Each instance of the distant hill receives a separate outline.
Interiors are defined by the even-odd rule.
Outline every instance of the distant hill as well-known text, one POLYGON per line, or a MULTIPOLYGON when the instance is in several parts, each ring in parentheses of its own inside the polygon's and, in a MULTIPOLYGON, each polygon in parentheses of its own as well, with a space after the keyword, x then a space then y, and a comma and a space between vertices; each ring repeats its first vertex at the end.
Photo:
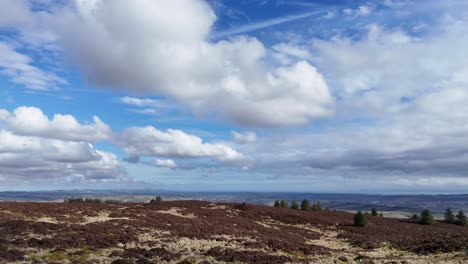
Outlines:
POLYGON ((0 192, 0 201, 61 201, 66 198, 75 197, 94 197, 114 199, 136 202, 143 202, 148 201, 154 196, 159 195, 163 196, 166 200, 200 200, 218 202, 241 202, 245 201, 252 204, 265 205, 272 205, 275 199, 282 199, 290 201, 297 200, 308 199, 312 201, 320 201, 322 206, 333 209, 350 211, 363 210, 369 210, 374 207, 379 211, 392 211, 412 213, 420 211, 427 208, 438 214, 442 213, 447 207, 456 210, 462 209, 468 212, 468 194, 444 195, 376 195, 354 194, 328 194, 294 193, 235 192, 190 192, 159 190, 68 190, 64 191, 60 190, 58 191, 8 192, 0 192))

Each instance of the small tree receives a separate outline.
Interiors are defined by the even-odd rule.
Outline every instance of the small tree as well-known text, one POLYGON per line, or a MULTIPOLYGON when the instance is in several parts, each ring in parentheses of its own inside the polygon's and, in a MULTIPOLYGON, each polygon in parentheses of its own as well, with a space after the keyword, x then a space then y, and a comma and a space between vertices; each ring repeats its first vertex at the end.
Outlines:
POLYGON ((380 212, 379 215, 379 217, 384 217, 384 216, 383 212, 380 212))
POLYGON ((462 210, 460 210, 456 217, 456 224, 460 225, 465 226, 468 224, 468 220, 467 217, 462 210))
POLYGON ((431 225, 435 223, 435 221, 431 213, 428 209, 426 209, 422 211, 420 217, 420 223, 422 224, 431 225))
POLYGON ((162 198, 159 196, 158 195, 155 199, 151 199, 150 202, 151 203, 161 203, 162 202, 162 198))
POLYGON ((279 200, 275 200, 274 205, 274 207, 279 208, 280 206, 280 201, 279 200))
POLYGON ((312 208, 312 210, 316 211, 320 211, 321 209, 321 207, 320 202, 315 202, 317 203, 313 203, 312 208))
POLYGON ((280 207, 283 208, 288 208, 289 206, 287 201, 283 200, 281 200, 280 203, 280 207))
POLYGON ((305 199, 301 202, 301 210, 309 210, 310 208, 310 204, 309 200, 305 199))
POLYGON ((375 208, 372 208, 371 213, 372 216, 378 216, 378 212, 377 211, 375 208))
POLYGON ((444 221, 447 223, 455 223, 456 219, 455 220, 455 216, 453 212, 450 208, 447 208, 444 214, 444 221))
POLYGON ((357 226, 362 227, 366 227, 368 224, 368 217, 360 211, 358 211, 355 216, 354 219, 354 224, 357 226))
POLYGON ((420 221, 420 216, 419 215, 415 213, 415 214, 412 215, 411 220, 418 221, 420 221))
POLYGON ((290 208, 295 210, 299 210, 299 206, 297 202, 298 201, 292 201, 291 203, 291 207, 290 208))

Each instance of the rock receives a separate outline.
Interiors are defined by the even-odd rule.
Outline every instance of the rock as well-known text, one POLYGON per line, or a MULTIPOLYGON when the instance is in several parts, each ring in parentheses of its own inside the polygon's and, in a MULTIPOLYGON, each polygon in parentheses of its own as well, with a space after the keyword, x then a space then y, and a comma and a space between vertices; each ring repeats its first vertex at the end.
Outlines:
POLYGON ((340 260, 342 262, 346 262, 346 263, 350 262, 350 259, 349 258, 345 256, 342 256, 337 259, 340 260))

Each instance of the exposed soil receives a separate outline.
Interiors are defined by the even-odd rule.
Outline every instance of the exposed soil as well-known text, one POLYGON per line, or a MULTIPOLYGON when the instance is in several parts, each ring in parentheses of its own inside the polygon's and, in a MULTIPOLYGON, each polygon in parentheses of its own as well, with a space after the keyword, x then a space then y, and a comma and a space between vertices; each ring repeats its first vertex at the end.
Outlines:
POLYGON ((217 204, 195 201, 172 201, 168 202, 145 204, 78 204, 56 203, 0 203, 0 263, 16 261, 23 263, 230 263, 339 263, 349 262, 370 263, 438 263, 468 263, 468 228, 438 222, 431 227, 400 219, 371 217, 369 226, 364 228, 352 226, 353 214, 345 212, 323 211, 302 211, 262 206, 231 204, 217 204))

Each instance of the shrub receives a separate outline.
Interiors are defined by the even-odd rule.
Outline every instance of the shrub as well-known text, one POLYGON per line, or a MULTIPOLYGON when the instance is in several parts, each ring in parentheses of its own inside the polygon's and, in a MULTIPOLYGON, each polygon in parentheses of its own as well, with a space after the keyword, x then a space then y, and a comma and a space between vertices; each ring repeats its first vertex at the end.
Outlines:
POLYGON ((289 206, 288 202, 284 200, 281 200, 280 203, 280 207, 283 208, 288 208, 289 206))
POLYGON ((411 220, 418 221, 420 221, 420 216, 419 215, 415 213, 415 214, 412 215, 411 220))
POLYGON ((375 208, 372 208, 371 213, 372 216, 378 216, 378 212, 377 211, 375 208))
POLYGON ((162 201, 162 200, 161 196, 157 196, 155 199, 151 199, 150 202, 151 203, 161 203, 162 201))
POLYGON ((274 205, 274 207, 279 208, 280 206, 280 201, 279 200, 275 200, 274 205))
POLYGON ((297 202, 296 201, 292 201, 290 208, 295 210, 299 210, 299 206, 297 202))
POLYGON ((322 209, 320 203, 321 202, 317 202, 312 205, 312 210, 317 211, 323 210, 322 209))
POLYGON ((301 210, 309 210, 310 208, 310 204, 309 200, 305 199, 301 202, 301 210))
POLYGON ((423 224, 427 225, 431 225, 435 223, 435 221, 431 213, 428 209, 426 209, 422 211, 420 217, 420 223, 423 224))
POLYGON ((368 217, 360 211, 358 211, 355 216, 354 219, 354 224, 357 226, 362 227, 366 227, 368 224, 368 217))
POLYGON ((384 216, 383 212, 380 212, 379 215, 379 217, 384 217, 384 216))
POLYGON ((468 220, 467 217, 462 210, 460 210, 456 217, 456 224, 460 225, 465 226, 468 224, 468 220))
POLYGON ((453 212, 450 208, 447 208, 444 214, 444 221, 447 223, 455 223, 456 219, 455 220, 455 216, 453 212))

